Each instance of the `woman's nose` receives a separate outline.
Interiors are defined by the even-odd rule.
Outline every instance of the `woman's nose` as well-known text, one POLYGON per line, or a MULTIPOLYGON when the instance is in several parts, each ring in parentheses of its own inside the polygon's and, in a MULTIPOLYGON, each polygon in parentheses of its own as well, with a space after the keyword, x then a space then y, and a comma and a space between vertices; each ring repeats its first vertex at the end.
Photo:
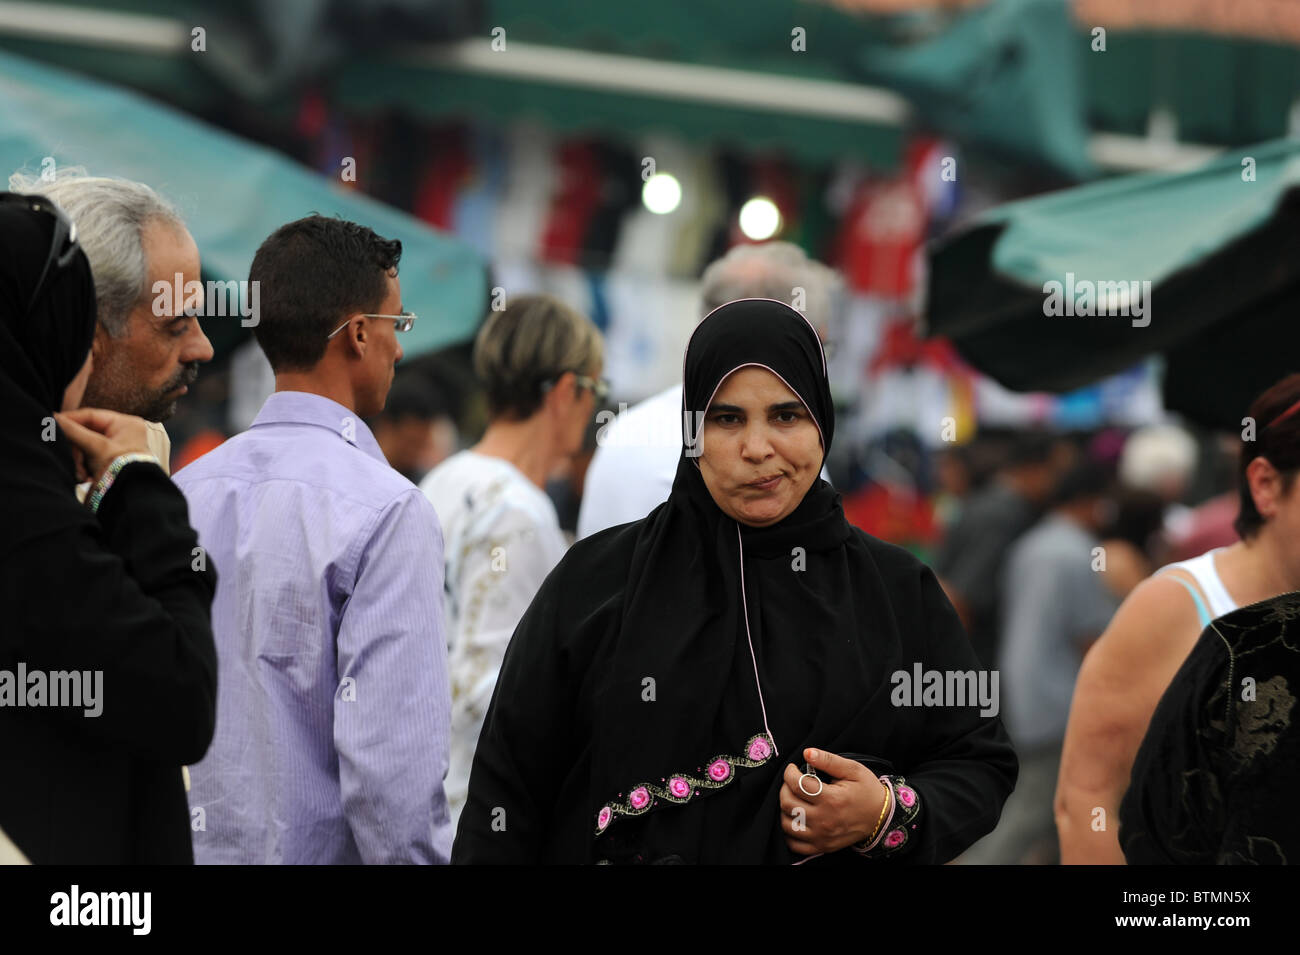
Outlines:
POLYGON ((766 429, 762 426, 752 426, 746 430, 742 440, 741 452, 744 457, 750 460, 764 460, 773 453, 771 444, 766 433, 766 429))

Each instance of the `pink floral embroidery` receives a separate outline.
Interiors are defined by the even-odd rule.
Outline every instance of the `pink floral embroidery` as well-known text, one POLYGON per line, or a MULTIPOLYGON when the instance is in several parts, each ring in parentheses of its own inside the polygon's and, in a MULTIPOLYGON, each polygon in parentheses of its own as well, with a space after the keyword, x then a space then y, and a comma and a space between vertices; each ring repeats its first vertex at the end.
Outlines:
POLYGON ((746 742, 741 755, 719 755, 710 760, 698 776, 689 772, 661 778, 659 783, 645 782, 632 786, 625 801, 619 793, 619 800, 606 805, 598 811, 596 821, 596 834, 601 835, 618 815, 639 815, 653 810, 663 802, 685 803, 712 790, 726 787, 735 776, 737 767, 758 767, 777 753, 773 741, 764 733, 759 733, 746 742))
POLYGON ((896 792, 900 803, 905 807, 910 808, 916 801, 916 795, 908 786, 898 786, 896 792))
POLYGON ((905 832, 901 829, 896 829, 887 834, 884 841, 884 845, 888 848, 895 848, 903 843, 906 838, 905 832))

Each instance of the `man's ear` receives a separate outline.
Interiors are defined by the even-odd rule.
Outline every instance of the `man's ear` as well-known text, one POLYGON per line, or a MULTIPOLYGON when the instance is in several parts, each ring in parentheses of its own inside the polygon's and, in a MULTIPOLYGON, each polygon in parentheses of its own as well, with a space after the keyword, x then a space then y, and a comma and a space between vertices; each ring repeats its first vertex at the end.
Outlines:
POLYGON ((92 342, 92 351, 96 366, 100 363, 106 353, 112 346, 112 338, 102 324, 97 321, 92 342))
POLYGON ((367 326, 364 322, 354 325, 350 322, 344 333, 348 341, 350 350, 359 358, 364 358, 369 343, 369 339, 367 326))

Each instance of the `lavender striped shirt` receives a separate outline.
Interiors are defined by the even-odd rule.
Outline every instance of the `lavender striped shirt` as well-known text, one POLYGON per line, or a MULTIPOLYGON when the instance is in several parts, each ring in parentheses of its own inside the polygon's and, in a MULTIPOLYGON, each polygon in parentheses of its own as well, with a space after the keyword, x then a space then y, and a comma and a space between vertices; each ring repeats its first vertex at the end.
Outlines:
POLYGON ((212 620, 219 658, 217 731, 208 755, 193 768, 190 800, 195 856, 198 863, 348 863, 447 862, 452 835, 442 781, 447 770, 450 702, 443 616, 443 543, 436 513, 416 487, 388 466, 371 432, 355 413, 325 397, 299 392, 277 392, 268 399, 251 427, 174 475, 188 500, 191 522, 219 576, 212 620))

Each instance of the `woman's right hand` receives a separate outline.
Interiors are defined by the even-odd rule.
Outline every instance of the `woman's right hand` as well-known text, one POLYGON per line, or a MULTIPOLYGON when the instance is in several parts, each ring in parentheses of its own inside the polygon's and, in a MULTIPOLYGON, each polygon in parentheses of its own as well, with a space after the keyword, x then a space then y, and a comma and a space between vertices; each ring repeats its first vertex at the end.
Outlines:
POLYGON ((54 417, 77 452, 79 477, 83 480, 97 481, 114 459, 123 454, 136 453, 152 454, 148 441, 148 427, 145 419, 103 409, 79 408, 71 411, 53 413, 54 417))

